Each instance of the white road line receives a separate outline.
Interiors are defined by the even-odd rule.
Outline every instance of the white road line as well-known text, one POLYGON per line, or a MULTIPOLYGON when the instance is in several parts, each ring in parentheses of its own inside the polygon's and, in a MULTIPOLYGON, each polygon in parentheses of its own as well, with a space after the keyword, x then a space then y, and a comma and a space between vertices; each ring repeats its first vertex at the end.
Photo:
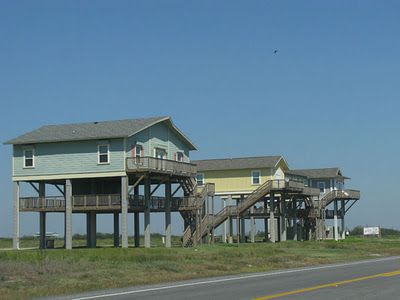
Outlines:
POLYGON ((378 259, 370 260, 366 260, 354 262, 338 264, 303 268, 297 269, 279 271, 264 273, 260 273, 249 275, 244 275, 235 277, 231 277, 218 279, 213 279, 201 281, 186 283, 156 287, 143 289, 111 293, 100 294, 98 295, 86 296, 75 298, 71 298, 71 300, 85 300, 103 298, 121 296, 125 295, 156 291, 163 290, 185 287, 203 285, 210 284, 233 281, 255 278, 286 274, 325 269, 341 267, 364 264, 380 262, 400 259, 400 255, 395 257, 390 257, 378 259))

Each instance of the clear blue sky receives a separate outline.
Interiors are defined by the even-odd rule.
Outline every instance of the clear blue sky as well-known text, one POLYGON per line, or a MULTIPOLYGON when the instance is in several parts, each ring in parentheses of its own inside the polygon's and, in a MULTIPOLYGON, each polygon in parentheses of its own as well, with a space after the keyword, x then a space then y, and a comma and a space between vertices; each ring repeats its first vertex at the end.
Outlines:
MULTIPOLYGON (((362 199, 351 211, 346 225, 366 224, 400 228, 400 199, 398 195, 400 162, 399 116, 400 106, 400 2, 392 1, 229 1, 89 1, 2 1, 0 5, 0 140, 4 141, 45 124, 119 119, 171 114, 176 124, 198 145, 199 151, 191 157, 202 158, 272 155, 284 155, 292 168, 339 166, 352 179, 347 186, 362 189, 362 199)), ((0 146, 0 236, 10 235, 12 225, 11 146, 0 146)), ((21 233, 28 234, 38 230, 38 215, 23 213, 21 233)), ((61 221, 52 215, 49 230, 61 232, 61 221)), ((107 231, 111 220, 100 221, 98 231, 107 231)), ((81 218, 74 225, 74 231, 82 231, 85 227, 81 218)))

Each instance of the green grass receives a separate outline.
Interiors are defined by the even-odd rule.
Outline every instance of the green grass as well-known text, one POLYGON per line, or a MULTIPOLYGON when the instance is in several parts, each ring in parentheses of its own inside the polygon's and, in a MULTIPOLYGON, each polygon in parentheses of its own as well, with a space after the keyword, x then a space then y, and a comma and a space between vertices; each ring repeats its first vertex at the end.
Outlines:
MULTIPOLYGON (((148 249, 140 248, 119 249, 109 248, 62 250, 50 250, 0 251, 0 294, 2 299, 23 299, 27 298, 59 295, 85 291, 129 286, 239 273, 264 271, 281 268, 289 268, 326 263, 355 260, 379 256, 400 255, 400 239, 372 239, 353 238, 343 241, 327 241, 287 242, 274 244, 264 243, 233 245, 225 245, 219 244, 186 249, 179 247, 167 249, 161 247, 148 249)), ((2 240, 0 245, 10 242, 2 240)), ((112 241, 98 241, 107 244, 112 241)))

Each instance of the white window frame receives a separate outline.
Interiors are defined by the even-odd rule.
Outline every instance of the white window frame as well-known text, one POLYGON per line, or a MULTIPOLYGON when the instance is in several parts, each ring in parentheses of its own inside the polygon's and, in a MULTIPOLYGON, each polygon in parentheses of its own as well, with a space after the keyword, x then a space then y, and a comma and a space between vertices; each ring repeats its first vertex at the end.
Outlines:
POLYGON ((166 149, 162 147, 154 147, 153 151, 154 157, 155 158, 157 158, 157 150, 162 150, 164 151, 164 155, 165 155, 163 159, 163 160, 168 159, 168 153, 166 149))
POLYGON ((28 169, 35 168, 35 149, 32 147, 28 148, 23 149, 23 168, 28 169), (31 151, 32 153, 32 166, 26 166, 26 153, 27 151, 31 151))
POLYGON ((205 184, 205 178, 204 173, 197 173, 196 176, 196 183, 200 186, 206 185, 205 184), (197 176, 202 176, 202 184, 199 184, 198 181, 197 176))
POLYGON ((110 144, 108 143, 100 143, 99 142, 97 151, 98 153, 98 164, 101 165, 110 164, 110 144), (105 154, 101 154, 100 151, 100 147, 104 147, 106 146, 107 148, 107 162, 101 162, 100 160, 100 156, 105 154))
POLYGON ((176 161, 179 162, 184 162, 184 152, 182 151, 177 151, 176 154, 176 161), (180 153, 182 156, 182 160, 180 160, 178 159, 179 155, 180 153))
POLYGON ((138 144, 138 143, 134 145, 134 156, 136 157, 140 157, 144 156, 144 148, 142 144, 138 144), (137 149, 139 146, 140 148, 140 153, 138 156, 137 149))
POLYGON ((260 185, 261 183, 261 170, 252 170, 251 173, 251 185, 260 185), (255 177, 253 175, 254 172, 258 172, 259 173, 258 180, 259 178, 259 182, 258 183, 254 183, 254 179, 255 177))

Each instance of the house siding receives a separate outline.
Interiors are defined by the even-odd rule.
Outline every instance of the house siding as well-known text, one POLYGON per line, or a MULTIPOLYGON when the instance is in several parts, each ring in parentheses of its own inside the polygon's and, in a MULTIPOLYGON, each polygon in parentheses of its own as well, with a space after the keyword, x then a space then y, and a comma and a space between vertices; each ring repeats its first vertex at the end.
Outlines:
POLYGON ((126 151, 128 157, 132 156, 131 150, 134 145, 139 144, 143 146, 144 150, 144 155, 147 156, 154 157, 154 148, 160 148, 164 149, 167 153, 167 159, 174 160, 176 152, 180 151, 184 153, 184 162, 190 162, 189 155, 189 148, 174 131, 173 131, 164 123, 159 123, 136 134, 128 138, 127 143, 127 147, 126 151))
POLYGON ((13 177, 24 176, 22 177, 31 176, 56 175, 69 174, 96 173, 116 172, 125 170, 123 145, 123 139, 106 140, 110 146, 110 164, 98 164, 98 146, 99 142, 105 142, 102 140, 81 141, 73 142, 47 143, 31 145, 35 150, 35 168, 23 168, 23 149, 27 147, 26 145, 14 145, 14 160, 13 177))

